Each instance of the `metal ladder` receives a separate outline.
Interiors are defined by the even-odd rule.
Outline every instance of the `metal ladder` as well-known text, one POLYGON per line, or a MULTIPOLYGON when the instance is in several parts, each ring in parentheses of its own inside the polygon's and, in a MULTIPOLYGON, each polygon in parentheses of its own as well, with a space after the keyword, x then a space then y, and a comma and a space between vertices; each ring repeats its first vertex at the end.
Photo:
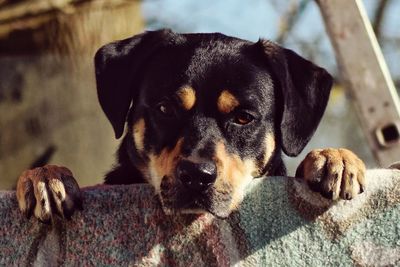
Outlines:
POLYGON ((386 167, 395 161, 400 161, 400 100, 384 59, 366 12, 362 0, 316 0, 319 6, 328 33, 333 46, 341 75, 352 96, 361 124, 369 145, 377 161, 382 167, 386 167))

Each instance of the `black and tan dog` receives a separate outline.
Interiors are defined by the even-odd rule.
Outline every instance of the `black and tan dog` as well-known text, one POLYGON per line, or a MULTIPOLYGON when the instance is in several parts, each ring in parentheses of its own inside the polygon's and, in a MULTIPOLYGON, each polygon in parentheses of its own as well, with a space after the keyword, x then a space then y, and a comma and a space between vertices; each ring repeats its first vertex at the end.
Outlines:
MULTIPOLYGON (((245 186, 255 177, 263 175, 285 175, 286 171, 281 158, 282 151, 289 156, 297 156, 311 138, 324 112, 332 84, 332 78, 326 71, 301 57, 294 52, 262 39, 255 43, 219 34, 179 34, 166 30, 142 33, 131 38, 106 45, 97 52, 95 61, 98 95, 101 106, 113 127, 117 138, 123 136, 125 125, 127 129, 118 152, 118 164, 104 179, 107 184, 151 183, 166 211, 196 212, 207 211, 219 217, 225 217, 236 208, 242 199, 245 186)), ((20 209, 29 217, 32 213, 41 221, 49 221, 54 212, 68 218, 81 204, 80 190, 70 171, 64 167, 47 166, 24 172, 19 179, 17 193, 20 209)), ((313 188, 329 198, 351 199, 363 191, 365 166, 361 160, 350 151, 343 149, 324 149, 311 151, 298 168, 296 176, 305 178, 313 188)))

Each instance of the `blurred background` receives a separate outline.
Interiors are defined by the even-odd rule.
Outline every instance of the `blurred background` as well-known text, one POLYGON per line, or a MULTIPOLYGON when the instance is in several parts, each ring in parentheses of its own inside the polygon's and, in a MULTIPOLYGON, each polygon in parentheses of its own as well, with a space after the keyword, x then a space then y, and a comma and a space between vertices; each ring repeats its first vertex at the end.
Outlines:
MULTIPOLYGON (((343 88, 332 49, 317 4, 311 0, 156 0, 131 1, 115 0, 111 1, 97 0, 0 0, 0 189, 13 189, 20 172, 31 167, 49 163, 64 165, 71 169, 81 186, 101 183, 104 175, 112 166, 117 145, 112 129, 98 105, 94 77, 93 56, 97 48, 108 42, 128 37, 147 29, 170 28, 178 32, 219 32, 254 41, 261 37, 275 41, 295 51, 329 70, 334 76, 336 81, 325 116, 314 137, 301 156, 294 159, 286 158, 289 174, 293 175, 296 167, 309 149, 329 147, 345 147, 353 150, 371 167, 378 166, 367 144, 348 92, 343 88)), ((368 14, 397 88, 400 83, 400 22, 398 18, 400 11, 400 0, 364 0, 368 14)))

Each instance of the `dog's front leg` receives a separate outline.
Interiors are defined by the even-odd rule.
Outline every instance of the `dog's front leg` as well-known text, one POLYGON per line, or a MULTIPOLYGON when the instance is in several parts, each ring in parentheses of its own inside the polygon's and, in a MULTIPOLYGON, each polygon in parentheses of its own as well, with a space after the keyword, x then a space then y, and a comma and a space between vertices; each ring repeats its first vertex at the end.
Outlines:
POLYGON ((317 149, 310 152, 301 163, 297 169, 296 173, 296 177, 301 177, 305 179, 313 190, 319 192, 327 198, 334 200, 340 198, 349 200, 353 198, 358 194, 363 192, 365 188, 365 166, 362 160, 357 157, 354 153, 346 149, 335 149, 329 148, 327 149, 317 149))

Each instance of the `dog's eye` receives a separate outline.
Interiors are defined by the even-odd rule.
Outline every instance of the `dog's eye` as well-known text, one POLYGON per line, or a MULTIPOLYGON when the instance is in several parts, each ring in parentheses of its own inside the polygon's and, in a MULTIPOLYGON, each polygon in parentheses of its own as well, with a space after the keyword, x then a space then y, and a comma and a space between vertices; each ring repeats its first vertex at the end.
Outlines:
POLYGON ((240 112, 238 112, 235 116, 235 120, 233 121, 237 124, 244 125, 251 123, 254 119, 254 117, 250 114, 246 112, 242 111, 240 112))
POLYGON ((173 105, 169 103, 163 102, 164 103, 160 103, 157 107, 158 111, 163 115, 168 117, 173 116, 174 116, 175 113, 173 105))

